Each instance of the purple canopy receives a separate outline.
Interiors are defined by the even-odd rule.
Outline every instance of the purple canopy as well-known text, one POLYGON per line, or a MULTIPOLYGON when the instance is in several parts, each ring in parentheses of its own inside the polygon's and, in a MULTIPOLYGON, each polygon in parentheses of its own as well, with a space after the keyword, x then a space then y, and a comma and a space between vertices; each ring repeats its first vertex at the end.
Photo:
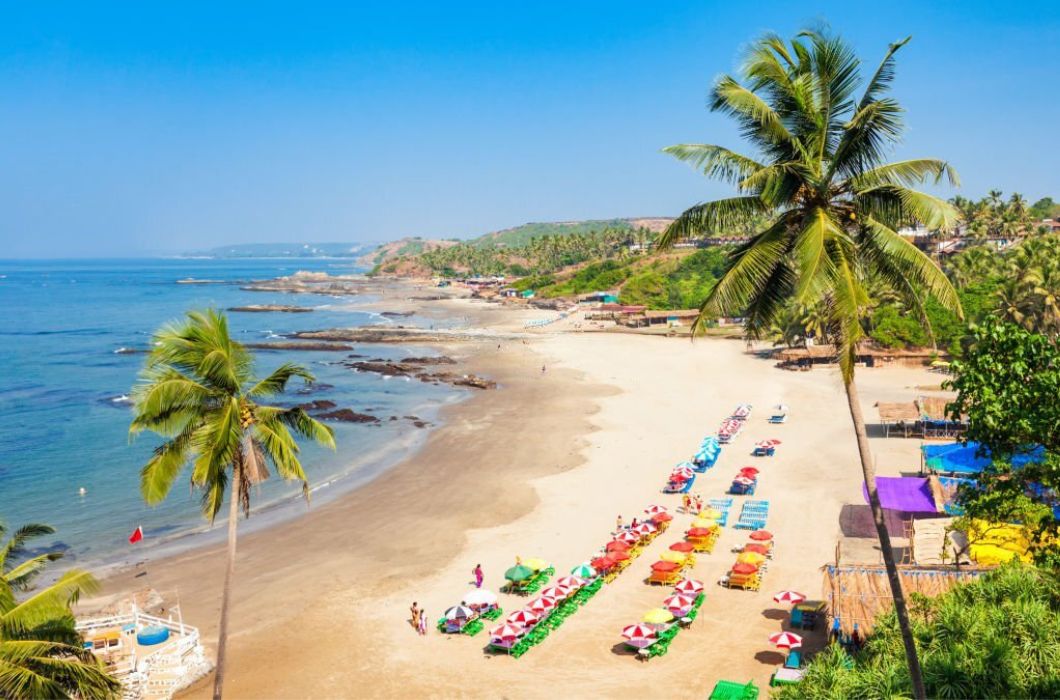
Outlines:
MULTIPOLYGON (((884 509, 899 510, 912 513, 938 513, 927 478, 907 477, 876 477, 876 483, 881 504, 884 509)), ((863 484, 863 493, 866 503, 869 502, 867 489, 863 484)))

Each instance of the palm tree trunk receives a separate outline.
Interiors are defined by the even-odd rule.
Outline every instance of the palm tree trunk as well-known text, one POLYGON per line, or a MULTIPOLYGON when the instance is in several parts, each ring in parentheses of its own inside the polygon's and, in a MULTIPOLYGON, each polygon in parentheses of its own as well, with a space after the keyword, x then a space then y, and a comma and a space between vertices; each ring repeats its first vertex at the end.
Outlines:
POLYGON ((927 697, 900 579, 876 486, 875 472, 869 447, 865 425, 857 390, 853 378, 844 382, 850 414, 854 425, 858 446, 864 481, 869 497, 870 506, 881 547, 884 562, 904 646, 915 698, 923 700, 927 697))
POLYGON ((230 606, 231 589, 234 577, 236 552, 239 503, 242 485, 242 476, 241 469, 237 467, 233 471, 233 480, 230 491, 230 509, 228 527, 228 538, 226 572, 223 586, 220 622, 219 626, 217 659, 213 695, 214 700, 220 700, 222 696, 230 606))

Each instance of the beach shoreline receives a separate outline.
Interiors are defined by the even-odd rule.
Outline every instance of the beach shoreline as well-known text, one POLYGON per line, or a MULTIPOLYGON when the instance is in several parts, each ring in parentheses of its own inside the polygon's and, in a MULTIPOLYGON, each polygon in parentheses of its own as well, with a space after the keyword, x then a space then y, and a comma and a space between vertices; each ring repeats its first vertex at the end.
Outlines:
MULTIPOLYGON (((739 342, 574 331, 572 319, 521 338, 443 347, 470 371, 496 380, 500 386, 443 409, 444 419, 421 449, 375 480, 293 520, 240 537, 227 695, 238 698, 265 697, 550 696, 559 690, 574 697, 615 696, 636 692, 687 697, 704 696, 717 678, 754 679, 762 686, 779 660, 763 639, 781 626, 768 590, 792 587, 816 595, 820 588, 819 567, 832 559, 840 533, 839 510, 860 497, 860 470, 838 374, 830 368, 802 374, 777 369, 739 342), (482 655, 487 639, 413 634, 405 621, 409 605, 416 600, 432 620, 460 600, 476 564, 484 565, 487 587, 497 591, 515 556, 547 558, 561 574, 588 558, 607 540, 619 512, 629 519, 654 502, 675 508, 680 498, 658 493, 669 467, 682 460, 741 401, 757 406, 752 431, 724 451, 720 466, 699 477, 696 490, 709 497, 721 494, 735 470, 749 462, 764 468, 759 496, 775 500, 769 528, 778 530, 778 549, 762 592, 729 591, 710 584, 732 564, 729 551, 747 535, 727 528, 713 556, 704 554, 692 575, 708 584, 706 602, 694 630, 679 637, 670 656, 652 661, 653 674, 614 649, 620 629, 665 597, 665 590, 641 583, 651 556, 636 564, 544 644, 519 661, 482 655), (744 456, 754 440, 782 436, 784 447, 767 464, 744 456), (775 402, 792 406, 791 426, 766 427, 762 414, 775 402), (726 654, 714 648, 721 629, 726 630, 726 654), (546 673, 552 683, 540 687, 529 679, 546 673)), ((108 578, 107 594, 126 593, 148 585, 180 604, 185 621, 200 626, 209 647, 215 639, 223 558, 221 546, 210 546, 108 578)), ((466 299, 441 302, 449 313, 464 311, 476 326, 511 333, 534 315, 466 299)), ((895 378, 915 388, 928 374, 915 369, 864 372, 863 402, 908 390, 893 386, 895 378)), ((889 441, 881 475, 908 467, 915 441, 889 441)), ((680 538, 688 517, 681 514, 654 550, 680 538)), ((187 690, 186 697, 206 697, 208 678, 187 690)), ((501 605, 510 612, 526 602, 504 594, 501 605)))

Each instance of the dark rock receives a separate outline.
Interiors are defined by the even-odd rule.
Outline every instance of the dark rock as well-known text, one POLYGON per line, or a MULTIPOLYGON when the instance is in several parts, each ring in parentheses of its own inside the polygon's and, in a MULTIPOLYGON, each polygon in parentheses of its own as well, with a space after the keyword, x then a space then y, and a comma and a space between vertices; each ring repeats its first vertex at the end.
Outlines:
POLYGON ((328 400, 315 400, 307 403, 299 404, 297 407, 309 412, 318 411, 324 411, 336 408, 338 406, 335 402, 328 400))
POLYGON ((379 423, 380 419, 375 416, 356 412, 348 408, 343 408, 317 414, 317 417, 324 420, 330 420, 355 423, 379 423))
POLYGON ((413 316, 415 312, 413 311, 402 312, 388 311, 383 311, 380 315, 384 317, 392 318, 413 316))

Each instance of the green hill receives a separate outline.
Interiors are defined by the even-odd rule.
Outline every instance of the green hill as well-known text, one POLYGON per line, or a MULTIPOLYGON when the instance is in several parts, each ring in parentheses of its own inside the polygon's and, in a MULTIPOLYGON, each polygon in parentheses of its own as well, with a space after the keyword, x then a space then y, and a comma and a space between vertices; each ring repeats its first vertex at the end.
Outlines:
POLYGON ((668 218, 620 218, 615 219, 556 222, 533 222, 514 227, 493 232, 468 240, 469 244, 482 247, 491 246, 510 248, 524 246, 535 238, 558 235, 563 236, 585 234, 610 229, 616 231, 631 231, 642 227, 658 232, 673 220, 668 218))

